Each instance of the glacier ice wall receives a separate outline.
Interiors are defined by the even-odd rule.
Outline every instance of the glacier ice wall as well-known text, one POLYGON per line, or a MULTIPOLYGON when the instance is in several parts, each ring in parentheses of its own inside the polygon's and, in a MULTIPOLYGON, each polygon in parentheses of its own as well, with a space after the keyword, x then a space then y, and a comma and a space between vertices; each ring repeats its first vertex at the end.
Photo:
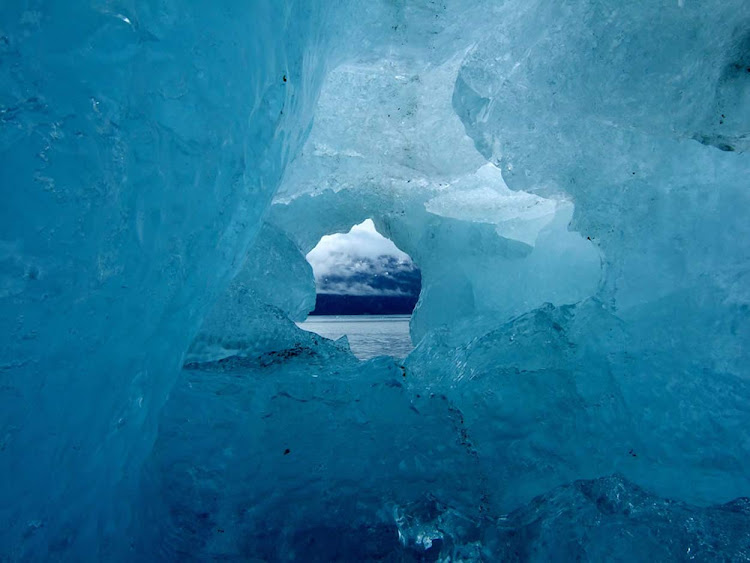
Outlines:
POLYGON ((202 325, 185 357, 186 364, 211 362, 237 356, 260 356, 266 352, 291 348, 295 346, 289 339, 298 339, 303 335, 292 329, 295 320, 303 320, 315 305, 315 286, 311 267, 291 240, 277 229, 264 223, 254 243, 249 250, 242 267, 223 294, 217 299, 202 325), (278 291, 279 280, 289 280, 284 285, 284 291, 278 291))
POLYGON ((371 216, 377 227, 418 263, 423 275, 423 291, 412 325, 413 340, 417 341, 431 328, 479 313, 505 318, 548 302, 571 303, 593 294, 599 281, 600 257, 593 244, 567 228, 573 207, 567 197, 547 198, 524 192, 512 192, 505 184, 500 171, 477 151, 452 107, 453 89, 466 48, 436 65, 433 52, 345 64, 329 73, 322 89, 314 126, 298 158, 290 164, 268 219, 290 235, 306 253, 322 235, 343 230, 371 216))
POLYGON ((21 2, 0 6, 0 179, 4 196, 0 214, 0 454, 0 554, 11 560, 383 559, 430 560, 686 558, 742 560, 750 551, 748 512, 750 449, 748 205, 750 97, 750 4, 743 1, 588 2, 424 0, 405 2, 164 2, 140 1, 81 4, 21 2), (368 217, 421 267, 424 288, 410 328, 417 348, 402 364, 386 357, 358 363, 345 346, 301 331, 293 324, 311 309, 314 284, 304 256, 324 234, 345 230, 368 217))
POLYGON ((105 559, 122 557, 133 542, 126 532, 133 523, 132 500, 142 461, 156 436, 158 413, 180 369, 184 352, 215 298, 239 269, 284 168, 306 133, 325 64, 324 7, 309 2, 133 2, 9 2, 0 7, 0 183, 4 192, 0 214, 0 307, 2 402, 0 409, 0 544, 10 559, 105 559))
POLYGON ((606 259, 606 285, 620 307, 636 306, 680 288, 716 283, 734 297, 743 291, 737 282, 745 257, 738 242, 747 240, 748 230, 735 209, 747 204, 744 178, 747 171, 747 87, 748 7, 743 3, 724 3, 711 10, 696 3, 675 5, 634 3, 615 9, 602 2, 552 8, 539 1, 508 10, 503 32, 484 39, 466 59, 455 85, 454 106, 482 154, 501 168, 510 187, 540 193, 563 191, 574 198, 577 212, 573 227, 603 248, 606 259), (534 34, 525 33, 531 20, 541 22, 534 34))

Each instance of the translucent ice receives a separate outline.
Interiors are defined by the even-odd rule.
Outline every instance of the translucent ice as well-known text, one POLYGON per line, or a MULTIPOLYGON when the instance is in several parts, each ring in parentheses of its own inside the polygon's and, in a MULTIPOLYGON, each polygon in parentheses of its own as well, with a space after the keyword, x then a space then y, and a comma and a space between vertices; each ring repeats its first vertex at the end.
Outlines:
POLYGON ((750 448, 750 222, 750 34, 750 3, 744 0, 551 2, 540 0, 158 2, 137 0, 92 3, 6 2, 0 8, 0 331, 0 558, 14 560, 474 560, 747 558, 750 448), (410 327, 416 350, 402 362, 386 357, 359 363, 343 341, 332 343, 295 327, 314 305, 314 279, 304 257, 323 235, 343 231, 367 218, 420 266, 423 290, 410 327))
POLYGON ((14 560, 114 560, 127 558, 141 523, 134 518, 140 469, 157 433, 158 414, 178 374, 186 350, 213 303, 239 269, 285 166, 306 133, 326 62, 321 8, 316 3, 264 1, 218 5, 205 1, 160 4, 138 0, 134 2, 4 2, 0 8, 0 268, 0 554, 14 560), (302 55, 314 46, 319 58, 302 55))

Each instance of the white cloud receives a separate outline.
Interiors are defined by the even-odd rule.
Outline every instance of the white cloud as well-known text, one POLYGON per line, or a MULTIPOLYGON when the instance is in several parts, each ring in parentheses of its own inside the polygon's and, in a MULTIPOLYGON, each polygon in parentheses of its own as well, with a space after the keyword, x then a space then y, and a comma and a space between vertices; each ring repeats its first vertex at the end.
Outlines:
POLYGON ((411 260, 408 255, 396 247, 394 243, 377 232, 371 219, 367 219, 363 223, 353 226, 349 232, 323 236, 317 246, 310 251, 306 257, 313 269, 316 280, 320 280, 330 275, 337 275, 346 272, 353 273, 359 270, 364 272, 372 268, 372 263, 382 256, 390 256, 403 263, 411 264, 411 260))

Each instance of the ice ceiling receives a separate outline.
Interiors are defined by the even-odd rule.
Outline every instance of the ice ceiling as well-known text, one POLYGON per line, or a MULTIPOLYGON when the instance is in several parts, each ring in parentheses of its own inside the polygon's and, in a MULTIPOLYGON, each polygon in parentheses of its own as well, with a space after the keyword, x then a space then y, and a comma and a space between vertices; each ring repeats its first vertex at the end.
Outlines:
POLYGON ((750 4, 746 0, 550 1, 309 0, 47 2, 24 0, 0 5, 0 332, 0 557, 12 560, 392 560, 703 559, 742 560, 750 555, 750 221, 750 4), (315 279, 304 257, 325 234, 344 231, 368 218, 419 265, 423 288, 410 328, 417 349, 401 364, 387 356, 360 363, 346 347, 295 327, 315 305, 315 279))

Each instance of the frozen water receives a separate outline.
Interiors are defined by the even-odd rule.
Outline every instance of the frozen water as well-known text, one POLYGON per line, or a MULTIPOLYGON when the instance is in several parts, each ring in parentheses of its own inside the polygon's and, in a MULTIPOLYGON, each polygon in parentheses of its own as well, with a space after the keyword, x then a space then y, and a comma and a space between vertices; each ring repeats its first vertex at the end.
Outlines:
POLYGON ((438 560, 655 559, 745 560, 750 552, 747 500, 750 495, 750 222, 750 4, 744 0, 588 2, 426 0, 195 2, 5 2, 0 12, 0 331, 0 559, 17 560, 438 560), (333 342, 296 327, 314 305, 314 279, 304 257, 322 237, 368 219, 420 266, 423 289, 409 329, 416 348, 406 359, 357 360, 345 340, 333 342))
POLYGON ((3 2, 0 12, 0 181, 4 201, 0 208, 0 431, 0 552, 12 559, 116 560, 127 557, 141 524, 135 516, 141 467, 157 435, 158 414, 179 372, 185 352, 212 305, 240 268, 284 169, 307 130, 326 62, 322 8, 314 3, 265 1, 217 6, 207 1, 161 4, 140 0, 133 2, 3 2), (313 47, 319 58, 302 55, 313 47))

